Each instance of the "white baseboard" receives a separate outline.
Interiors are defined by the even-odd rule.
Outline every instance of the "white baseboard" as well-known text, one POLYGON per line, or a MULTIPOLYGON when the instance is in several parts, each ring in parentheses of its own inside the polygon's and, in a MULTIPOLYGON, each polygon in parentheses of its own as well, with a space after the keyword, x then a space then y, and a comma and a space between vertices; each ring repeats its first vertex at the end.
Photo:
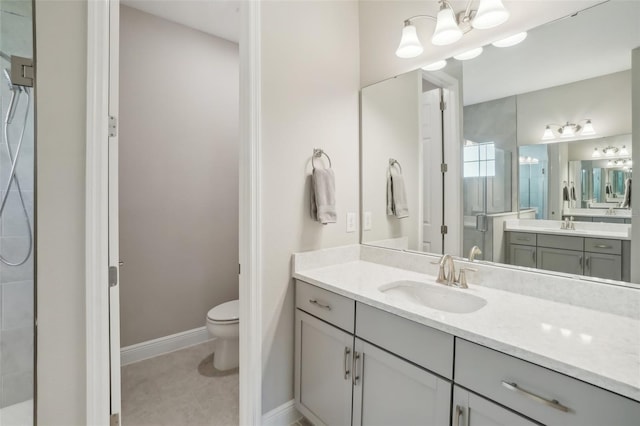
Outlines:
POLYGON ((287 426, 291 425, 303 417, 295 407, 295 400, 291 400, 287 402, 263 415, 262 420, 262 426, 287 426))
POLYGON ((178 350, 208 341, 212 340, 206 327, 198 328, 175 334, 144 342, 121 348, 121 364, 122 366, 134 363, 146 359, 178 350))

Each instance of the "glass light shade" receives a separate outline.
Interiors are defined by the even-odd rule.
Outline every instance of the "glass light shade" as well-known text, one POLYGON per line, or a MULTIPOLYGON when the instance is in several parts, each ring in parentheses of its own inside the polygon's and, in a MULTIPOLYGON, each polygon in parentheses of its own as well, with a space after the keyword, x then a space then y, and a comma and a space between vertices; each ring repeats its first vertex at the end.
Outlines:
POLYGON ((626 165, 630 167, 631 166, 633 165, 633 161, 630 159, 629 159, 626 164, 626 165))
POLYGON ((504 6, 501 0, 481 0, 479 6, 478 10, 471 24, 472 24, 473 28, 480 29, 489 29, 498 26, 507 21, 510 15, 508 11, 504 6))
POLYGON ((603 152, 604 150, 606 156, 614 156, 616 152, 615 151, 614 149, 603 149, 603 152))
POLYGON ((555 136, 553 132, 550 127, 551 126, 546 126, 544 133, 542 137, 542 140, 548 140, 555 139, 555 136))
POLYGON ((587 121, 583 127, 581 133, 584 137, 585 136, 595 135, 596 133, 590 120, 587 120, 587 121))
POLYGON ((521 32, 508 37, 497 41, 492 43, 496 47, 502 48, 514 46, 524 41, 527 37, 527 32, 521 32))
POLYGON ((613 166, 613 162, 614 161, 610 160, 607 162, 607 166, 613 166))
POLYGON ((422 67, 423 70, 428 71, 436 71, 442 69, 447 65, 447 61, 445 60, 441 60, 422 67))
POLYGON ((574 125, 570 124, 566 124, 561 128, 562 132, 561 133, 561 137, 566 138, 575 136, 575 129, 574 125))
POLYGON ((460 61, 469 60, 478 57, 483 51, 483 47, 479 47, 454 56, 455 60, 462 60, 460 61))
POLYGON ((459 40, 463 36, 463 32, 459 27, 456 20, 455 15, 452 9, 445 7, 438 12, 436 19, 436 27, 431 40, 432 43, 439 46, 452 44, 459 40))
POLYGON ((622 147, 619 152, 619 155, 624 156, 628 156, 629 154, 628 149, 627 151, 626 146, 622 146, 622 147))
POLYGON ((396 51, 396 55, 400 58, 407 59, 416 57, 423 53, 423 47, 418 38, 417 33, 415 26, 409 24, 404 26, 400 43, 396 51))
POLYGON ((601 157, 601 155, 597 148, 594 148, 594 150, 592 154, 592 158, 597 158, 601 157))

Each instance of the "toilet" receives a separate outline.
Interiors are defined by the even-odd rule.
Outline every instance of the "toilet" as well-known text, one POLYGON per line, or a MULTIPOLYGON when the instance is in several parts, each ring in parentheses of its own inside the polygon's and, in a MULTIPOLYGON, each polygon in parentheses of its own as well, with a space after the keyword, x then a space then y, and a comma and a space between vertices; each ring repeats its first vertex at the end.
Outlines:
POLYGON ((214 360, 213 363, 215 369, 220 370, 227 370, 239 367, 239 300, 233 300, 216 306, 207 312, 207 328, 211 336, 215 338, 214 360))

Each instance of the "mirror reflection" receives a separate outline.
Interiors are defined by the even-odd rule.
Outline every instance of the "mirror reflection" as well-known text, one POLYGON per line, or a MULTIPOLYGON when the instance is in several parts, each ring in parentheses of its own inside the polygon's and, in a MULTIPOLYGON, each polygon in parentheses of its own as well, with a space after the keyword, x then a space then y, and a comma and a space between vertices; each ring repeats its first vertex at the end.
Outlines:
POLYGON ((448 60, 445 69, 433 72, 417 70, 362 89, 362 243, 379 246, 467 256, 476 245, 476 259, 601 278, 630 280, 630 252, 639 242, 631 242, 633 153, 631 103, 631 75, 640 71, 631 67, 631 52, 640 46, 640 2, 608 2, 530 31, 523 43, 506 49, 485 45, 483 55, 468 61, 448 60), (397 200, 404 208, 402 216, 389 207, 397 200))

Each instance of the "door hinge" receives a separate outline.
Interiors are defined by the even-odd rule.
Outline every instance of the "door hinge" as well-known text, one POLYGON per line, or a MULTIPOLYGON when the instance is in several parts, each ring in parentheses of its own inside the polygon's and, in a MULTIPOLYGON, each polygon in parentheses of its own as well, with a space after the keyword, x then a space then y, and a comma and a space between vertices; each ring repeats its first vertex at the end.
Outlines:
POLYGON ((448 233, 448 227, 446 225, 442 225, 441 228, 441 234, 444 235, 448 233))
POLYGON ((446 110, 447 105, 442 99, 440 102, 440 110, 442 111, 446 110))
POLYGON ((29 87, 33 87, 34 81, 34 68, 32 59, 18 56, 11 56, 11 83, 21 86, 29 87))
POLYGON ((119 426, 120 422, 119 417, 119 413, 115 413, 110 415, 110 426, 119 426))
POLYGON ((241 264, 238 264, 238 273, 240 276, 241 272, 241 264))
POLYGON ((118 268, 114 266, 110 266, 109 268, 108 275, 109 287, 113 287, 117 285, 118 283, 118 268))
POLYGON ((113 116, 109 116, 109 137, 116 137, 117 135, 117 118, 113 116))
POLYGON ((446 173, 448 171, 448 167, 447 163, 441 163, 441 173, 446 173))

